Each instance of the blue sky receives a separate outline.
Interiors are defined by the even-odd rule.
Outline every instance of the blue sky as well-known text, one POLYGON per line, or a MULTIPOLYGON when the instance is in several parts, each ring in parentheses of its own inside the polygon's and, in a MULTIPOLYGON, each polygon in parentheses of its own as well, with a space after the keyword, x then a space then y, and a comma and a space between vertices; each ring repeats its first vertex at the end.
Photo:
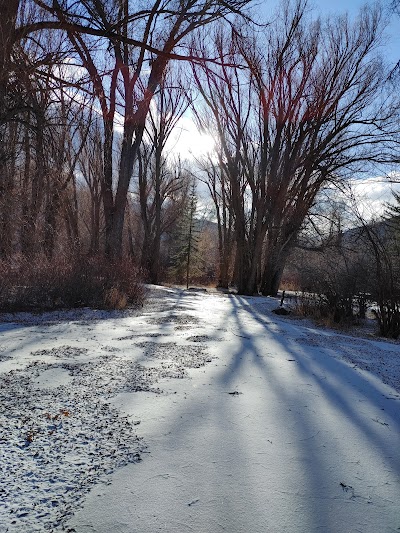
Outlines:
MULTIPOLYGON (((387 35, 384 54, 385 58, 394 66, 400 58, 400 17, 392 13, 390 9, 391 0, 382 0, 381 4, 385 9, 388 20, 387 35)), ((377 2, 362 0, 309 0, 309 7, 322 15, 337 14, 348 12, 351 16, 356 16, 360 8, 366 4, 373 4, 377 2)), ((264 0, 258 4, 265 13, 272 12, 280 0, 264 0)))
MULTIPOLYGON (((400 58, 400 17, 392 12, 390 8, 391 0, 386 0, 381 2, 381 4, 384 8, 389 21, 387 29, 387 42, 385 49, 387 52, 386 59, 391 62, 396 63, 400 58)), ((350 14, 356 16, 360 8, 366 4, 373 4, 376 2, 367 2, 364 0, 333 0, 329 1, 325 0, 311 0, 310 5, 314 5, 321 14, 342 13, 347 11, 350 14)))

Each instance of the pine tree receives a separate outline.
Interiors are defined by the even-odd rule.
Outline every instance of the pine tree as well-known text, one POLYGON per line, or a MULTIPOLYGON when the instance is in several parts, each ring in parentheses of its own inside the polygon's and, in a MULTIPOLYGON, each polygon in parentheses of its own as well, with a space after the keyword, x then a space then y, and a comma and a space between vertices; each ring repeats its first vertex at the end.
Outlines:
POLYGON ((400 255, 400 193, 393 191, 392 192, 394 199, 394 203, 387 203, 386 206, 385 220, 386 232, 386 239, 390 244, 389 249, 390 247, 391 252, 398 256, 400 255))
POLYGON ((392 193, 394 197, 395 203, 393 204, 390 203, 386 204, 386 216, 388 220, 388 222, 400 228, 400 193, 397 193, 393 191, 393 193, 392 193))
POLYGON ((170 271, 173 277, 181 282, 185 279, 187 289, 189 286, 189 282, 192 275, 195 270, 196 260, 197 262, 199 235, 198 220, 196 219, 197 209, 196 183, 193 180, 187 202, 183 211, 181 219, 177 229, 175 244, 175 251, 172 257, 172 267, 170 271))

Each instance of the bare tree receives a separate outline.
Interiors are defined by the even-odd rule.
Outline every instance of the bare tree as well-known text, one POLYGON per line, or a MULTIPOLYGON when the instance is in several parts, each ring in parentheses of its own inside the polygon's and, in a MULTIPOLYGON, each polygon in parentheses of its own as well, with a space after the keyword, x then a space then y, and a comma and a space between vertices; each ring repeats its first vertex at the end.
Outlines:
POLYGON ((60 116, 55 110, 62 108, 61 95, 65 98, 65 105, 71 109, 71 96, 66 94, 65 85, 70 83, 68 77, 60 84, 60 67, 55 63, 63 61, 67 52, 63 47, 58 35, 45 30, 36 35, 35 39, 20 39, 18 33, 20 27, 35 20, 38 11, 33 3, 10 2, 5 9, 7 17, 0 23, 5 26, 0 29, 3 40, 0 76, 1 93, 0 116, 0 165, 0 214, 2 221, 2 256, 9 256, 17 250, 28 256, 40 251, 44 242, 49 243, 50 231, 45 237, 44 216, 51 223, 46 226, 49 230, 55 217, 50 212, 57 213, 57 202, 53 202, 53 198, 57 198, 55 178, 58 174, 53 172, 55 163, 54 153, 59 159, 63 153, 65 158, 65 148, 52 150, 54 142, 60 116))
POLYGON ((382 127, 391 118, 389 106, 379 101, 383 77, 380 62, 374 55, 381 33, 381 15, 378 9, 364 8, 353 26, 346 17, 333 18, 325 22, 307 20, 305 5, 301 1, 294 5, 282 4, 280 21, 269 28, 264 47, 254 37, 244 39, 233 33, 232 38, 233 45, 227 45, 228 39, 222 33, 216 36, 215 49, 222 61, 227 58, 237 65, 218 68, 194 66, 193 71, 200 91, 211 112, 220 140, 226 172, 231 184, 237 250, 236 271, 238 291, 251 294, 260 289, 265 294, 276 294, 287 256, 320 188, 329 181, 341 179, 347 169, 361 162, 379 159, 385 140, 382 127))
POLYGON ((50 258, 53 256, 61 223, 65 227, 67 238, 67 245, 70 252, 78 253, 80 249, 80 240, 78 222, 78 201, 76 187, 76 173, 81 153, 85 146, 90 126, 91 114, 86 112, 85 101, 75 101, 70 94, 64 92, 63 88, 59 87, 57 93, 58 97, 52 119, 47 126, 48 131, 47 160, 48 167, 46 189, 47 193, 44 208, 44 227, 43 246, 45 254, 50 258))
POLYGON ((20 74, 27 65, 24 57, 21 58, 22 48, 18 45, 17 50, 14 45, 18 11, 19 1, 1 2, 0 33, 0 257, 4 258, 10 256, 13 250, 13 236, 15 232, 15 225, 13 221, 14 197, 16 190, 15 176, 20 132, 16 126, 17 118, 22 118, 21 113, 25 111, 26 105, 23 99, 27 92, 20 74))
POLYGON ((176 203, 180 203, 185 194, 181 195, 180 192, 187 188, 186 175, 178 158, 168 157, 166 153, 166 146, 177 124, 189 106, 189 101, 187 94, 181 83, 174 81, 180 77, 169 70, 160 84, 159 90, 154 97, 146 125, 146 139, 139 152, 138 167, 138 188, 141 217, 143 228, 143 236, 141 266, 147 273, 151 283, 159 283, 161 238, 163 234, 176 220, 179 215, 176 203))
MULTIPOLYGON (((14 35, 16 28, 19 5, 19 0, 3 1, 0 2, 0 10, 1 14, 0 21, 0 125, 4 124, 6 117, 6 113, 9 109, 7 99, 11 75, 13 68, 12 50, 14 43, 14 35)), ((4 154, 0 154, 0 163, 4 157, 4 154)), ((4 138, 0 138, 0 142, 4 142, 4 138)))
MULTIPOLYGON (((368 249, 371 256, 369 278, 369 290, 377 306, 375 312, 379 327, 380 334, 385 337, 398 338, 400 334, 400 234, 396 212, 397 204, 392 205, 389 209, 388 216, 375 218, 367 221, 358 208, 356 201, 353 196, 352 207, 358 218, 360 238, 368 249)), ((398 198, 395 193, 394 199, 398 198)))
POLYGON ((98 118, 95 115, 90 122, 89 132, 86 137, 86 128, 82 127, 79 129, 80 143, 82 143, 83 149, 80 154, 78 162, 78 169, 88 189, 89 204, 86 208, 84 190, 80 187, 79 199, 80 203, 79 215, 89 235, 89 240, 88 251, 89 255, 96 255, 100 253, 101 230, 101 206, 102 202, 101 193, 101 179, 103 168, 103 136, 98 118), (88 213, 88 217, 84 216, 88 213))
POLYGON ((218 286, 222 288, 228 288, 232 277, 231 272, 232 260, 234 249, 234 219, 231 207, 231 191, 230 182, 224 172, 224 167, 218 159, 214 159, 213 154, 209 154, 205 159, 197 161, 200 172, 201 179, 205 182, 207 186, 214 205, 214 210, 217 222, 218 236, 218 254, 219 258, 218 279, 218 286))
MULTIPOLYGON (((197 118, 202 127, 213 134, 220 149, 219 164, 221 173, 229 181, 230 197, 230 210, 234 217, 236 249, 235 270, 235 280, 241 293, 254 292, 249 287, 252 283, 250 279, 254 261, 253 238, 255 234, 254 227, 257 223, 254 216, 251 221, 248 216, 248 205, 249 179, 256 178, 255 170, 254 151, 248 135, 252 127, 249 123, 252 119, 253 97, 250 80, 251 74, 249 70, 244 70, 239 62, 238 50, 221 28, 215 37, 216 52, 223 63, 238 64, 237 68, 223 64, 221 68, 212 70, 206 65, 193 65, 193 72, 195 80, 203 98, 211 112, 197 113, 197 118)), ((254 209, 256 197, 250 199, 250 204, 254 209)), ((254 184, 253 191, 257 190, 254 184)), ((261 238, 259 246, 263 243, 261 238)))
POLYGON ((15 37, 21 38, 46 28, 65 31, 74 49, 79 62, 87 71, 102 113, 104 137, 104 158, 102 182, 102 191, 107 254, 118 256, 122 254, 122 239, 127 196, 133 168, 143 136, 151 101, 161 82, 168 63, 171 59, 187 60, 191 58, 175 51, 178 45, 182 46, 187 36, 198 28, 207 25, 232 13, 239 13, 249 0, 233 0, 229 2, 214 0, 182 0, 177 3, 173 0, 148 2, 139 10, 136 3, 125 0, 110 2, 95 0, 69 4, 56 1, 34 0, 43 12, 42 20, 19 27, 15 37), (123 120, 123 131, 121 149, 117 173, 113 168, 114 123, 119 114, 123 120))

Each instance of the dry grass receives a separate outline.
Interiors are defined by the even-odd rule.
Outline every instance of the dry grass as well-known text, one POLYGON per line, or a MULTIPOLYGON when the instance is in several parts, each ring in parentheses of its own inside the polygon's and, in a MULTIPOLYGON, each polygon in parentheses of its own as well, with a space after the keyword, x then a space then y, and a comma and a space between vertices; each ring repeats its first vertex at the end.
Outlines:
POLYGON ((105 292, 104 297, 104 307, 111 309, 121 310, 126 308, 128 304, 128 296, 117 287, 113 287, 105 292))
POLYGON ((293 314, 298 316, 310 318, 319 324, 333 329, 346 330, 354 326, 357 322, 357 318, 354 316, 347 316, 342 312, 338 313, 338 309, 331 306, 324 296, 310 293, 305 293, 296 296, 292 301, 292 306, 293 314))

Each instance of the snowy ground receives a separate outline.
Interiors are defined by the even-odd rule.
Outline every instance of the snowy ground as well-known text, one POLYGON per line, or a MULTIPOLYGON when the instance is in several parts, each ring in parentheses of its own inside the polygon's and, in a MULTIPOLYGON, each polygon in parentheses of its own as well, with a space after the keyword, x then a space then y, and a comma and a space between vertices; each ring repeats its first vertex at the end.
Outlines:
POLYGON ((140 312, 110 313, 86 310, 33 316, 26 314, 0 318, 0 532, 67 531, 81 533, 227 532, 272 533, 356 532, 381 533, 400 531, 400 344, 343 335, 315 327, 310 322, 272 315, 277 300, 188 292, 176 289, 153 288, 148 303, 140 312))

